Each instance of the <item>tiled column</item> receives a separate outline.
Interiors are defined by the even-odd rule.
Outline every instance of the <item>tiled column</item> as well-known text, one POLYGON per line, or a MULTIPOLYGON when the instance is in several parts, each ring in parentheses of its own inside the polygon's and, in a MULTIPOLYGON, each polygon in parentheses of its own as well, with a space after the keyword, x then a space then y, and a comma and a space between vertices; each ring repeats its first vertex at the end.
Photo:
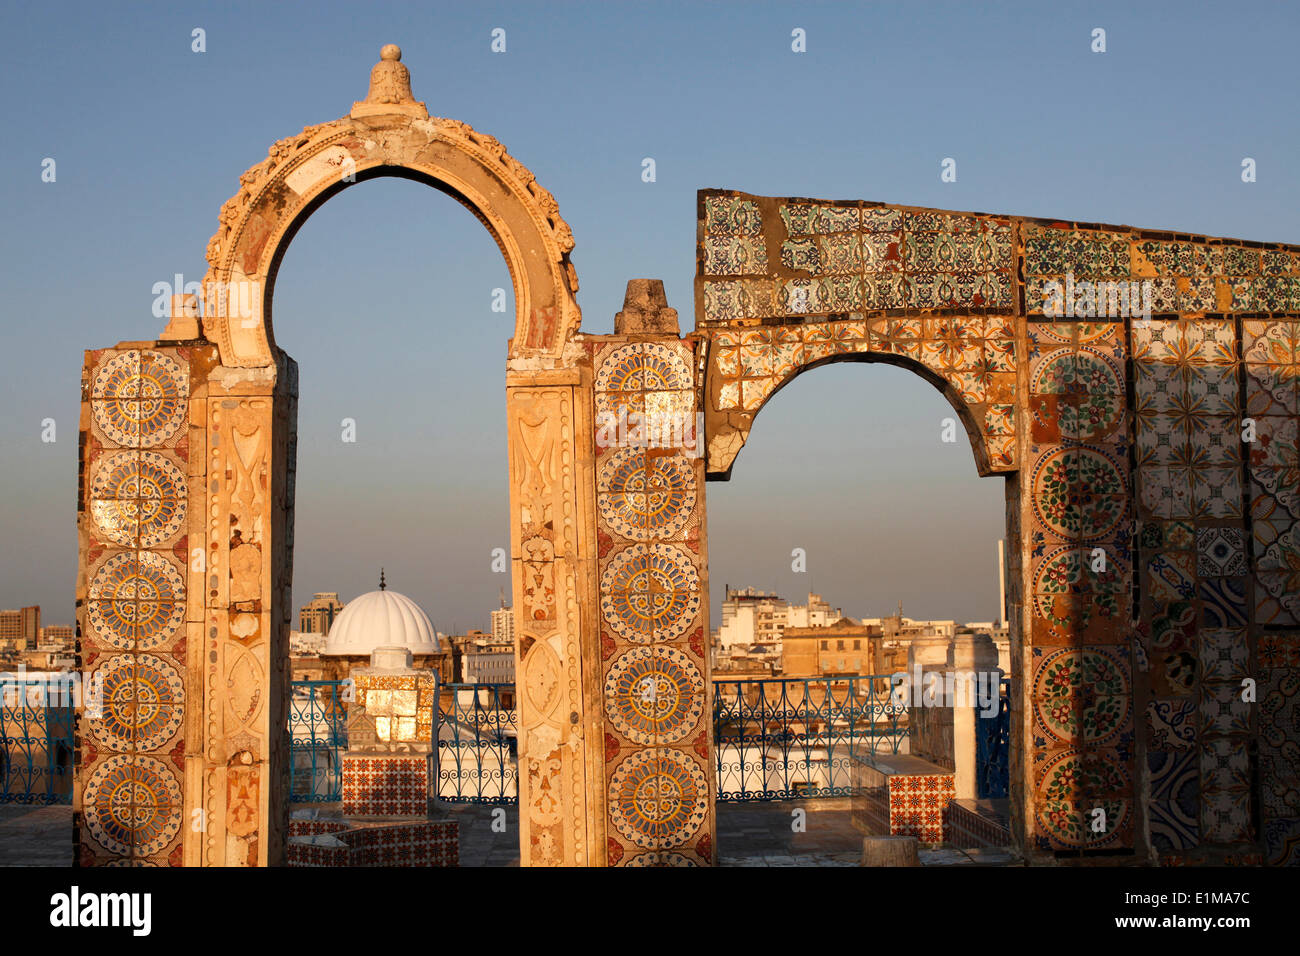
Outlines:
MULTIPOLYGON (((1022 488, 1032 610, 1028 618, 1028 716, 1029 791, 1026 795, 1029 831, 1038 850, 1126 849, 1133 846, 1136 811, 1131 635, 1129 631, 1132 516, 1126 374, 1127 351, 1122 322, 1075 323, 1031 320, 1028 327, 1029 445, 1022 488)), ((1047 243, 1068 241, 1053 236, 1026 240, 1025 272, 1036 270, 1047 243)))
POLYGON ((595 373, 597 534, 599 543, 600 668, 603 679, 605 805, 608 813, 606 862, 613 866, 709 866, 715 861, 714 779, 708 649, 707 555, 704 549, 704 468, 697 428, 694 343, 676 336, 676 311, 668 308, 660 282, 630 281, 624 309, 616 318, 616 334, 592 344, 595 373))

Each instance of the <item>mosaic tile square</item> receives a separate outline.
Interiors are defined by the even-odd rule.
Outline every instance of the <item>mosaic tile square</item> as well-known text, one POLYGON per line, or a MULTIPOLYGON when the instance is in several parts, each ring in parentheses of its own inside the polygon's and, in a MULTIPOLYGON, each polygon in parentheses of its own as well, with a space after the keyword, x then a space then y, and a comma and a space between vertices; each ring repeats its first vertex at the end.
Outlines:
POLYGON ((1200 774, 1202 790, 1219 792, 1240 791, 1249 794, 1251 768, 1249 751, 1241 737, 1215 736, 1202 741, 1200 752, 1200 774))
POLYGON ((703 272, 708 275, 761 275, 767 273, 768 263, 765 243, 762 237, 752 238, 729 236, 725 237, 705 237, 703 241, 704 255, 703 272))
POLYGON ((1147 726, 1147 741, 1150 748, 1149 757, 1155 751, 1186 751, 1191 759, 1194 776, 1199 765, 1195 749, 1197 741, 1198 713, 1196 701, 1189 697, 1152 700, 1148 702, 1146 714, 1147 726))
POLYGON ((864 271, 876 273, 901 272, 903 263, 902 248, 903 238, 901 233, 884 231, 865 234, 862 238, 862 263, 864 271))
POLYGON ((735 197, 723 196, 711 196, 704 199, 704 215, 706 231, 711 235, 752 236, 760 236, 762 229, 762 218, 757 203, 735 197))
POLYGON ((1203 676, 1206 681, 1239 681, 1249 671, 1249 648, 1245 629, 1224 629, 1220 630, 1204 630, 1200 632, 1200 652, 1203 676))
POLYGON ((1266 821, 1264 829, 1265 857, 1268 866, 1300 866, 1300 816, 1284 818, 1274 818, 1266 821))
POLYGON ((781 260, 785 268, 795 271, 805 271, 811 273, 816 273, 820 271, 822 262, 820 249, 815 238, 810 237, 783 240, 781 248, 781 260))
POLYGON ((861 212, 862 228, 868 232, 897 232, 903 228, 903 214, 900 210, 889 208, 864 208, 861 212))
POLYGON ((1214 577, 1245 574, 1246 570, 1245 539, 1243 528, 1203 527, 1197 530, 1198 563, 1196 568, 1200 577, 1214 577))
POLYGON ((1203 626, 1211 628, 1227 628, 1244 626, 1248 623, 1245 602, 1246 596, 1245 577, 1219 577, 1217 578, 1202 578, 1198 585, 1198 596, 1201 602, 1203 626))
POLYGON ((1249 319, 1243 321, 1243 359, 1249 364, 1295 365, 1300 359, 1300 321, 1293 319, 1277 319, 1265 320, 1249 319))
POLYGON ((818 240, 820 255, 820 271, 824 273, 857 273, 863 271, 862 245, 859 237, 855 232, 822 236, 818 240))
POLYGON ((1297 411, 1297 374, 1300 370, 1299 366, 1261 365, 1246 365, 1245 370, 1247 385, 1247 414, 1254 416, 1271 415, 1295 415, 1297 411))
POLYGON ((1207 676, 1201 685, 1200 718, 1202 740, 1212 736, 1249 734, 1251 729, 1251 715, 1254 709, 1253 705, 1242 700, 1243 689, 1239 680, 1227 682, 1211 682, 1207 676))
POLYGON ((1192 470, 1192 482, 1195 501, 1195 513, 1198 518, 1236 518, 1242 515, 1240 471, 1237 467, 1207 468, 1192 470))
POLYGON ((1202 786, 1202 830, 1204 842, 1224 844, 1250 842, 1253 838, 1253 823, 1251 811, 1251 794, 1245 790, 1223 790, 1210 788, 1202 786))

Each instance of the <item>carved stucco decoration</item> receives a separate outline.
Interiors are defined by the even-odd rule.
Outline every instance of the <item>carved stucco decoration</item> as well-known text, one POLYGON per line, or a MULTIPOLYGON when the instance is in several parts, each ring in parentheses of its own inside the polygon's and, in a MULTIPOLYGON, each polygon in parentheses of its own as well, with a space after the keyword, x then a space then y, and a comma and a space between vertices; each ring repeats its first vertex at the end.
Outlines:
POLYGON ((566 341, 580 327, 580 310, 574 297, 579 285, 569 256, 575 244, 570 228, 560 215, 556 200, 496 139, 455 120, 433 117, 409 93, 409 77, 396 47, 389 46, 372 74, 370 94, 343 119, 304 128, 300 134, 275 142, 265 159, 240 176, 240 189, 221 209, 218 229, 207 245, 208 270, 203 285, 203 331, 219 347, 222 364, 229 367, 263 367, 273 364, 272 293, 279 262, 291 238, 313 210, 338 191, 355 182, 385 174, 414 179, 444 191, 469 208, 494 237, 510 270, 516 298, 516 325, 509 356, 559 358, 566 341))

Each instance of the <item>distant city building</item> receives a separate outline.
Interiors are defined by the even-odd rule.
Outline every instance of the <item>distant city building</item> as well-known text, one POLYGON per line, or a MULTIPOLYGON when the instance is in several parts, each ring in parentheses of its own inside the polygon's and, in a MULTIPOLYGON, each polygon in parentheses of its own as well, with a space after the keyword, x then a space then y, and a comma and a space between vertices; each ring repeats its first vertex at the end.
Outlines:
POLYGON ((331 627, 344 608, 337 592, 318 592, 313 595, 313 599, 300 609, 299 631, 306 633, 316 633, 328 636, 331 627))
POLYGON ((458 635, 451 635, 448 639, 452 649, 453 661, 453 673, 457 682, 467 682, 464 659, 471 645, 479 641, 492 641, 492 635, 479 629, 472 629, 466 633, 458 635))
POLYGON ((819 594, 809 593, 807 605, 790 605, 787 609, 786 627, 809 628, 829 627, 844 617, 842 609, 831 607, 819 594))
POLYGON ((30 606, 15 610, 0 610, 0 645, 19 651, 35 648, 39 639, 41 610, 39 606, 30 606))
POLYGON ((784 632, 782 650, 782 676, 793 678, 838 675, 864 675, 876 673, 875 665, 882 636, 881 628, 861 625, 848 618, 841 618, 831 626, 787 627, 784 632))
POLYGON ((58 625, 45 625, 40 630, 40 636, 38 644, 42 646, 51 645, 59 645, 64 647, 71 648, 75 641, 75 630, 72 626, 58 625))
POLYGON ((317 632, 291 631, 289 635, 290 657, 318 657, 324 649, 327 639, 327 635, 317 632))
POLYGON ((719 669, 727 669, 727 661, 743 659, 749 661, 759 660, 778 661, 780 656, 780 637, 787 620, 788 603, 778 595, 751 588, 733 589, 727 585, 721 611, 721 621, 713 640, 715 664, 719 669))
POLYGON ((515 620, 513 608, 505 606, 503 602, 500 608, 491 612, 491 626, 493 640, 498 643, 509 644, 512 648, 515 640, 515 620))
POLYGON ((465 646, 462 662, 462 680, 466 683, 513 683, 515 679, 515 657, 513 641, 501 642, 494 639, 489 641, 472 641, 465 646))
POLYGON ((751 588, 734 589, 727 586, 722 606, 720 626, 713 636, 713 664, 716 669, 728 671, 758 662, 773 673, 781 668, 783 634, 788 627, 810 628, 827 627, 844 617, 841 609, 833 608, 818 594, 810 593, 806 605, 792 605, 778 595, 751 588))

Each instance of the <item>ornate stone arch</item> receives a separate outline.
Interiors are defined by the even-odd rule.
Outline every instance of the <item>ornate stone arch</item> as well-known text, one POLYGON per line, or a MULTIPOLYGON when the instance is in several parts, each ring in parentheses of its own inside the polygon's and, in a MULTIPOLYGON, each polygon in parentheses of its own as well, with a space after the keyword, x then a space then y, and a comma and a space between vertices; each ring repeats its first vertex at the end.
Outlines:
POLYGON ((580 327, 580 311, 574 297, 579 284, 569 257, 575 242, 553 196, 493 137, 481 134, 459 121, 429 116, 424 104, 414 101, 398 47, 389 45, 372 72, 370 93, 345 118, 311 127, 273 144, 266 159, 242 174, 238 193, 221 207, 219 228, 207 245, 208 270, 203 285, 203 329, 206 337, 217 344, 223 366, 264 367, 274 364, 271 298, 278 264, 295 232, 316 208, 341 189, 365 179, 388 175, 421 181, 449 194, 470 209, 492 234, 509 267, 515 291, 516 325, 509 356, 558 357, 566 340, 580 327))
POLYGON ((970 442, 976 469, 982 477, 1007 470, 992 459, 994 455, 1006 453, 999 446, 991 451, 991 437, 980 428, 980 407, 974 406, 962 393, 957 381, 918 359, 892 352, 856 351, 833 352, 784 369, 782 374, 760 386, 767 393, 750 401, 758 404, 740 411, 723 409, 722 386, 729 380, 720 366, 720 350, 710 349, 705 377, 705 432, 708 443, 708 473, 716 479, 728 479, 758 415, 778 393, 798 377, 816 368, 842 362, 883 363, 915 373, 934 386, 952 407, 970 442))
MULTIPOLYGON (((758 414, 776 393, 801 374, 824 365, 846 361, 886 363, 912 371, 937 388, 952 407, 969 438, 979 476, 1014 471, 1016 458, 1014 426, 1009 412, 1013 394, 995 394, 991 403, 988 389, 1009 385, 991 382, 995 374, 958 371, 945 364, 945 356, 984 347, 960 318, 942 320, 948 330, 942 340, 928 342, 906 338, 891 340, 885 336, 890 321, 850 317, 840 321, 764 329, 704 330, 709 346, 704 385, 706 438, 708 443, 708 474, 726 480, 758 414)), ((1015 351, 1014 337, 997 340, 1009 354, 1015 351)))

